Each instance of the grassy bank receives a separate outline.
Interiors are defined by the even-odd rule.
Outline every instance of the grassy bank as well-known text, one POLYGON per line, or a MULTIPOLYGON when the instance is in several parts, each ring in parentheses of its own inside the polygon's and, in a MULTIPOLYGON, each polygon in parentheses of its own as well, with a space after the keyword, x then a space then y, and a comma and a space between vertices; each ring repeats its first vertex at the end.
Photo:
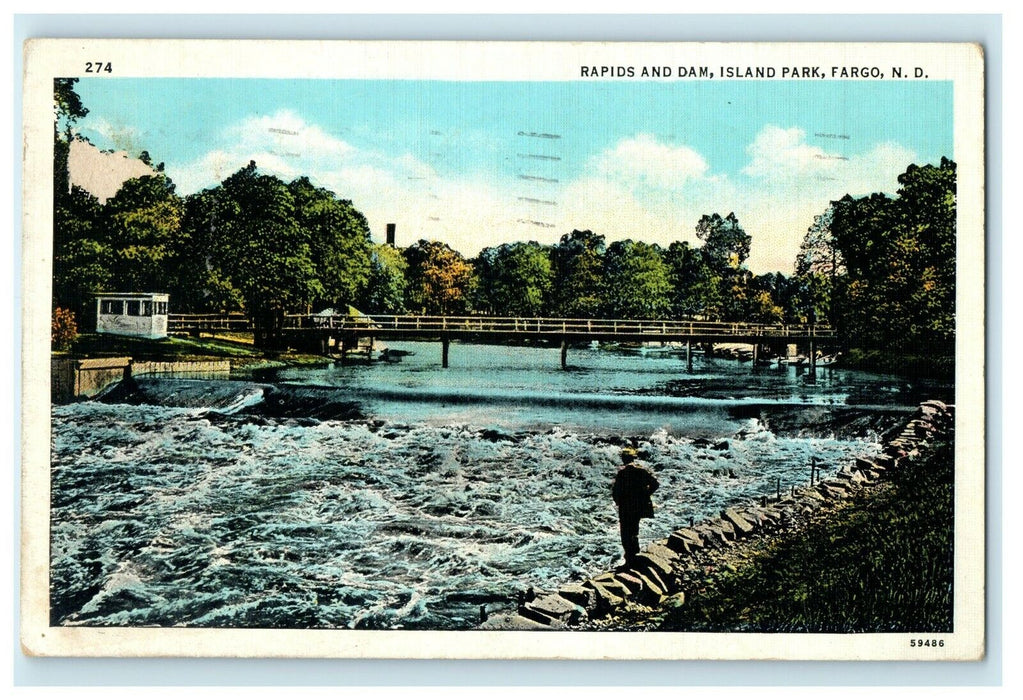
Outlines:
POLYGON ((322 364, 330 360, 321 356, 298 353, 276 353, 270 356, 254 346, 250 334, 235 334, 194 338, 171 337, 156 340, 123 336, 92 334, 82 334, 76 339, 69 352, 60 355, 70 357, 80 357, 127 356, 137 360, 158 361, 194 361, 230 359, 233 373, 245 374, 261 369, 294 365, 311 365, 322 364))
POLYGON ((690 573, 684 605, 622 611, 610 624, 611 628, 671 631, 830 632, 936 632, 952 630, 953 540, 953 492, 954 474, 952 446, 942 444, 928 460, 902 466, 888 483, 816 517, 814 521, 798 532, 765 537, 715 554, 690 573))
POLYGON ((939 380, 954 380, 955 364, 955 354, 937 352, 930 354, 909 354, 872 350, 853 349, 840 359, 840 366, 844 368, 896 375, 939 380))

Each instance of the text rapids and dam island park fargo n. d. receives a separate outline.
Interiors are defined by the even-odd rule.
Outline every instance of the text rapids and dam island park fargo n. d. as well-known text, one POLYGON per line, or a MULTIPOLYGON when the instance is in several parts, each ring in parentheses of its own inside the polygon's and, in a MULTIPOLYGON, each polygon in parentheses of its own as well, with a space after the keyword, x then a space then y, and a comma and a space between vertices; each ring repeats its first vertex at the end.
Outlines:
POLYGON ((983 58, 976 46, 944 44, 719 44, 87 41, 35 40, 25 50, 22 644, 32 654, 628 659, 979 659, 984 652, 983 58), (183 55, 202 67, 183 76, 183 55))
POLYGON ((660 66, 636 65, 584 65, 579 67, 579 78, 667 78, 690 79, 780 79, 784 80, 801 79, 904 79, 908 78, 925 79, 929 76, 923 67, 883 66, 870 65, 854 66, 824 66, 760 65, 752 66, 730 65, 711 66, 703 65, 666 65, 660 66))

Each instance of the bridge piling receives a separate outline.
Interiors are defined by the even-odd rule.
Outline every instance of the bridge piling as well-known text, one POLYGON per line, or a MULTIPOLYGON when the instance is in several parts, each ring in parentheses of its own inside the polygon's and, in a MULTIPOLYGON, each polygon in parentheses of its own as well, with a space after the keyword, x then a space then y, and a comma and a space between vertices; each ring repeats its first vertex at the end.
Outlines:
POLYGON ((567 367, 567 356, 568 344, 566 339, 562 337, 560 348, 560 357, 561 369, 566 371, 567 367))
POLYGON ((442 368, 449 368, 449 350, 450 340, 446 337, 442 339, 442 368))
POLYGON ((686 361, 687 371, 691 372, 693 368, 692 357, 692 341, 687 339, 686 344, 686 361))

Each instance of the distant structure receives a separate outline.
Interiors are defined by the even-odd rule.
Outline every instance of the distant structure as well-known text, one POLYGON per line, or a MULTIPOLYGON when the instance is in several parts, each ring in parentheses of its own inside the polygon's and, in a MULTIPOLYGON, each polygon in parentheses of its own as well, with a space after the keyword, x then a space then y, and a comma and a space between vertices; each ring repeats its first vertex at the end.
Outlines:
POLYGON ((96 295, 96 333, 129 336, 153 339, 167 338, 168 325, 168 307, 169 295, 165 293, 102 293, 96 295))
POLYGON ((393 248, 396 246, 396 223, 388 223, 386 226, 386 244, 393 248))

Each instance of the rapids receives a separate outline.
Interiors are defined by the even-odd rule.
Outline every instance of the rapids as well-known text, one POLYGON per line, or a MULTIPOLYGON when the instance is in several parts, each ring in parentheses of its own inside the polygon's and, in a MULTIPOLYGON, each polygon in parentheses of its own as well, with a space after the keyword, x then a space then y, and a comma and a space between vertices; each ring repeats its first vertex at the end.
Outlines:
POLYGON ((545 589, 613 567, 620 558, 616 516, 609 490, 623 444, 634 444, 659 480, 656 518, 642 522, 641 541, 659 538, 687 522, 712 516, 725 506, 808 481, 811 457, 833 471, 845 461, 877 449, 879 432, 895 424, 930 388, 887 377, 830 370, 811 383, 790 368, 756 370, 733 361, 698 358, 691 374, 676 353, 619 353, 587 348, 570 350, 570 371, 559 370, 557 349, 452 344, 450 369, 440 369, 437 344, 403 343, 391 346, 411 353, 396 363, 284 370, 248 381, 139 379, 96 400, 52 408, 51 523, 51 620, 57 625, 341 628, 465 629, 477 624, 480 606, 505 607, 525 588, 545 589))

